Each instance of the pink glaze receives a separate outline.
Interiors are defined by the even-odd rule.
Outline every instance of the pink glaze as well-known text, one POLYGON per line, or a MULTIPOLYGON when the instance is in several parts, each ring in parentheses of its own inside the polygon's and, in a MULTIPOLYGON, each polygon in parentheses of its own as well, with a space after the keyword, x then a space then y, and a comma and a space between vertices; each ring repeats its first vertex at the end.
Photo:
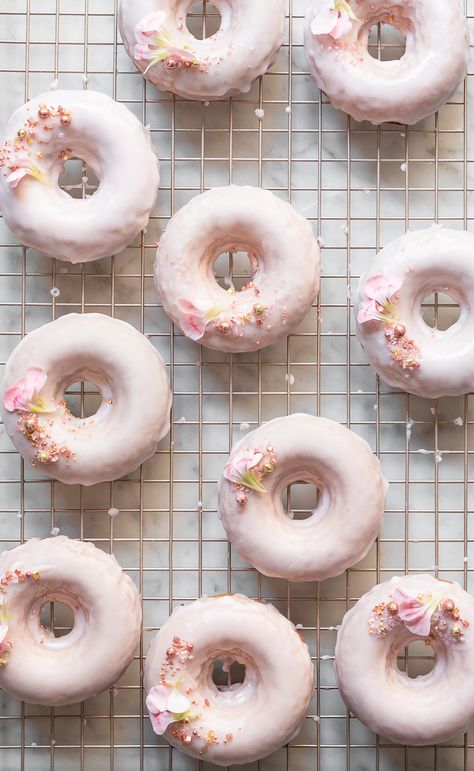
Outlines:
POLYGON ((186 17, 194 0, 121 0, 119 8, 119 26, 126 52, 143 74, 161 90, 170 91, 189 99, 200 100, 217 100, 242 92, 248 92, 254 80, 264 74, 275 61, 284 37, 285 6, 282 0, 214 0, 214 4, 221 16, 221 27, 215 34, 202 40, 196 39, 187 28, 186 17))
POLYGON ((372 730, 393 742, 418 746, 439 744, 467 731, 474 720, 474 702, 472 698, 474 683, 474 599, 456 583, 438 580, 428 574, 394 578, 371 589, 346 614, 338 634, 336 649, 336 674, 341 695, 348 709, 372 730), (397 655, 418 638, 427 640, 435 652, 435 667, 426 675, 411 678, 397 667, 397 655), (383 606, 395 602, 391 612, 383 606), (454 612, 444 611, 449 603, 454 612))
POLYGON ((155 280, 165 311, 187 336, 207 347, 230 352, 252 351, 267 346, 288 335, 304 319, 319 291, 320 269, 319 248, 313 236, 310 223, 288 204, 269 192, 259 188, 232 186, 215 188, 195 197, 172 218, 160 240, 155 267, 155 280), (218 285, 212 267, 219 255, 226 251, 241 251, 248 251, 254 272, 251 280, 242 291, 226 290, 218 285))
POLYGON ((293 625, 272 606, 257 602, 242 595, 226 595, 198 600, 189 605, 176 608, 152 642, 146 659, 144 686, 153 726, 159 734, 163 733, 163 722, 169 721, 165 735, 171 744, 190 756, 219 765, 251 763, 266 756, 294 738, 298 732, 314 690, 312 665, 308 649, 297 633, 293 625), (213 663, 220 659, 228 666, 236 660, 246 667, 243 684, 217 688, 212 679, 213 663), (183 709, 182 716, 173 712, 183 709))
POLYGON ((147 223, 156 198, 159 181, 158 160, 151 145, 150 134, 127 108, 101 93, 92 91, 57 90, 41 94, 15 111, 10 118, 0 144, 0 206, 6 223, 23 244, 51 256, 74 263, 86 262, 115 254, 131 244, 147 223), (100 182, 98 190, 86 199, 74 199, 59 187, 58 180, 66 160, 72 157, 82 159, 93 169, 100 182))
MULTIPOLYGON (((323 580, 340 574, 365 556, 379 531, 384 510, 384 500, 388 485, 383 478, 378 461, 367 443, 357 435, 339 424, 326 419, 304 414, 294 414, 272 420, 246 435, 233 447, 229 462, 219 482, 219 514, 229 539, 241 557, 267 576, 280 577, 293 581, 323 580), (284 511, 280 496, 286 487, 297 481, 305 481, 320 487, 320 502, 312 516, 303 520, 291 520, 284 511), (253 486, 247 470, 240 486, 235 472, 240 470, 240 460, 251 451, 263 452, 262 473, 258 474, 258 485, 253 486)), ((249 472, 259 471, 253 465, 249 472)))
POLYGON ((466 75, 469 50, 469 40, 465 14, 460 0, 349 0, 345 2, 334 0, 331 5, 342 9, 344 27, 326 24, 328 0, 313 0, 307 10, 305 28, 305 51, 312 77, 334 106, 346 112, 358 121, 369 121, 373 123, 396 122, 403 124, 414 124, 436 111, 451 98, 466 75), (377 61, 368 52, 368 37, 371 27, 380 22, 395 26, 406 38, 406 52, 399 61, 377 61), (347 19, 346 6, 356 19, 347 19))
POLYGON ((64 536, 40 540, 35 538, 0 555, 1 596, 8 613, 8 624, 0 655, 4 664, 0 670, 0 687, 15 698, 29 703, 56 706, 79 702, 96 695, 118 681, 131 660, 139 643, 141 627, 141 602, 136 588, 114 558, 89 543, 71 540, 64 536), (49 602, 59 602, 68 606, 74 614, 74 626, 69 634, 56 638, 51 630, 40 625, 40 609, 49 602))
POLYGON ((387 245, 373 260, 361 278, 358 294, 354 303, 356 319, 356 334, 370 363, 386 383, 411 393, 428 398, 463 395, 474 390, 474 237, 473 233, 434 227, 407 233, 387 245), (420 309, 424 298, 436 290, 445 293, 461 306, 459 319, 445 331, 433 328, 425 323, 420 309), (369 311, 373 304, 374 287, 382 281, 391 285, 390 298, 377 297, 379 319, 369 311))
POLYGON ((7 433, 26 462, 42 473, 66 483, 89 485, 118 478, 132 471, 155 452, 161 438, 168 432, 171 395, 167 373, 162 358, 145 336, 123 321, 100 314, 69 314, 31 332, 16 347, 7 361, 3 385, 0 389, 0 408, 7 433), (91 381, 99 388, 103 401, 95 415, 81 419, 71 414, 63 400, 64 390, 76 381, 91 381), (46 374, 44 385, 37 396, 42 406, 32 405, 29 411, 10 399, 11 389, 17 387, 32 366, 46 374))

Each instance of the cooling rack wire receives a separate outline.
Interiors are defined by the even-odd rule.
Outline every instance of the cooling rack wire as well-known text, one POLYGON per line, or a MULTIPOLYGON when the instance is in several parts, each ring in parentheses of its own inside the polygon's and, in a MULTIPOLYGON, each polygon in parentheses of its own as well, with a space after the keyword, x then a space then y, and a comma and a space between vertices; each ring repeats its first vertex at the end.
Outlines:
MULTIPOLYGON (((113 258, 76 266, 56 262, 20 246, 0 219, 0 360, 3 364, 23 334, 65 313, 96 311, 124 319, 146 334, 166 360, 174 391, 173 428, 157 454, 138 471, 115 483, 73 488, 40 477, 24 465, 2 430, 0 434, 0 548, 10 548, 30 537, 58 532, 85 539, 114 554, 143 593, 143 641, 132 664, 115 688, 83 704, 53 709, 21 704, 1 693, 0 712, 0 771, 187 771, 212 767, 187 758, 156 738, 143 714, 142 665, 149 642, 174 606, 205 594, 239 592, 271 601, 301 629, 315 663, 317 687, 301 732, 294 742, 263 761, 243 767, 247 771, 473 771, 474 734, 463 735, 443 746, 414 749, 392 745, 349 716, 336 688, 333 665, 336 629, 346 611, 367 588, 398 573, 427 571, 457 581, 473 592, 474 553, 472 548, 473 398, 422 400, 387 388, 374 375, 353 335, 350 293, 365 265, 380 247, 409 228, 427 227, 434 222, 451 227, 473 229, 473 71, 448 106, 412 129, 388 124, 378 128, 351 121, 321 97, 308 75, 302 48, 303 16, 308 0, 288 0, 285 42, 273 69, 245 95, 205 106, 160 93, 140 77, 125 54, 116 27, 117 0, 0 0, 0 60, 1 126, 15 106, 52 86, 98 89, 127 105, 149 128, 161 160, 162 184, 149 226, 133 246, 113 258), (371 443, 391 484, 382 534, 365 559, 341 577, 321 583, 295 584, 259 576, 230 549, 216 514, 216 480, 233 441, 263 421, 299 410, 344 422, 371 443), (311 221, 323 247, 323 276, 319 303, 289 339, 255 354, 229 356, 199 348, 173 330, 158 301, 151 278, 155 243, 171 214, 204 189, 229 182, 260 185, 287 199, 311 221), (257 119, 255 109, 264 109, 264 120, 257 119), (121 511, 115 518, 107 514, 111 507, 121 511)), ((79 161, 70 161, 61 180, 74 197, 92 193, 97 180, 79 161)), ((401 54, 403 42, 397 32, 386 27, 372 29, 371 52, 375 57, 392 58, 401 54)), ((218 26, 217 10, 207 2, 191 5, 188 23, 195 35, 211 34, 218 26)), ((447 326, 456 316, 456 308, 447 296, 426 297, 424 314, 428 322, 447 326)), ((92 384, 75 384, 68 399, 77 414, 91 414, 98 400, 92 384)), ((299 517, 314 506, 316 492, 308 486, 292 486, 287 506, 299 517)), ((224 257, 217 263, 223 282, 232 274, 237 286, 249 272, 243 254, 224 257)), ((413 675, 430 669, 430 650, 414 646, 399 661, 413 675)), ((59 608, 52 621, 59 634, 68 628, 59 608)), ((466 11, 472 28, 474 0, 467 0, 466 11)))

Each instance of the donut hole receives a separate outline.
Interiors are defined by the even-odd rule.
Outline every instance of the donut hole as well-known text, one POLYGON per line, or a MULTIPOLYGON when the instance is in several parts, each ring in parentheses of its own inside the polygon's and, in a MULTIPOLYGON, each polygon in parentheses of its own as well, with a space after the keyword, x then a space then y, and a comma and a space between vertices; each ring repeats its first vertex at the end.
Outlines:
POLYGON ((214 661, 212 669, 212 680, 214 684, 219 691, 229 691, 236 690, 244 683, 246 675, 246 669, 245 665, 237 661, 231 661, 223 659, 218 659, 214 661))
POLYGON ((461 310, 459 305, 453 298, 446 294, 441 292, 432 292, 424 296, 421 306, 422 317, 425 323, 428 327, 441 331, 445 331, 451 327, 459 320, 461 310))
POLYGON ((73 158, 64 162, 64 168, 58 179, 58 184, 61 189, 75 199, 81 199, 89 197, 95 193, 100 183, 100 182, 93 169, 82 160, 78 158, 73 158))
POLYGON ((222 20, 219 11, 212 2, 206 2, 206 0, 202 0, 202 2, 193 2, 190 6, 186 20, 186 24, 189 32, 197 39, 202 40, 210 37, 216 34, 220 29, 222 20))
POLYGON ((60 602, 46 602, 41 608, 39 618, 41 626, 51 631, 56 638, 63 637, 71 633, 74 627, 74 614, 70 607, 60 602))
POLYGON ((370 29, 368 39, 368 52, 371 57, 380 61, 394 61, 399 60, 405 55, 406 45, 406 40, 404 35, 395 27, 387 23, 376 23, 370 29))
POLYGON ((290 483, 283 491, 281 495, 281 499, 284 512, 289 519, 296 520, 305 520, 317 514, 322 502, 322 490, 318 485, 301 480, 290 483))
POLYGON ((432 647, 423 640, 416 640, 399 653, 397 659, 397 663, 398 669, 412 679, 425 676, 434 669, 436 656, 432 647))
POLYGON ((99 389, 94 383, 87 381, 77 381, 68 386, 64 394, 64 398, 72 415, 79 418, 83 418, 90 417, 96 414, 102 402, 102 396, 99 389))
POLYGON ((214 263, 214 275, 219 286, 225 290, 233 289, 237 292, 241 291, 244 286, 251 282, 255 274, 255 257, 252 252, 242 251, 229 251, 223 253, 218 256, 214 263), (254 267, 252 267, 252 261, 253 259, 254 267))

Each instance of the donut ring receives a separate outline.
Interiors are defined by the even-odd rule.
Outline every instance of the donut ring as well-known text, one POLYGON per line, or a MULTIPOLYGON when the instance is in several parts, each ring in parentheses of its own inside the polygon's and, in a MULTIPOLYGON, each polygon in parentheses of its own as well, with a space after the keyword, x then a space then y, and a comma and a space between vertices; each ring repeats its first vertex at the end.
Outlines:
POLYGON ((450 99, 466 75, 469 52, 469 40, 466 17, 459 0, 350 0, 334 0, 331 12, 327 10, 328 0, 315 0, 308 9, 306 16, 304 42, 306 56, 311 74, 320 89, 326 93, 333 106, 344 111, 359 121, 367 120, 376 125, 385 122, 397 122, 403 124, 414 124, 435 112, 450 99), (368 38, 371 27, 378 23, 387 23, 397 28, 406 38, 406 52, 399 61, 377 61, 368 53, 368 38))
POLYGON ((355 302, 356 334, 370 363, 386 383, 411 393, 428 398, 463 395, 474 390, 474 338, 472 333, 474 300, 474 234, 446 229, 435 226, 428 229, 407 233, 389 244, 376 257, 360 281, 358 296, 355 302), (429 327, 422 318, 421 303, 430 292, 441 291, 451 296, 460 306, 460 318, 445 331, 429 327))
POLYGON ((186 754, 221 766, 249 763, 264 757, 291 740, 297 735, 313 692, 313 668, 307 646, 298 635, 293 625, 272 606, 257 602, 242 595, 224 596, 202 599, 188 605, 176 608, 152 642, 146 660, 144 682, 148 708, 154 731, 161 735, 166 732, 168 741, 186 754), (245 676, 243 684, 217 688, 212 678, 213 664, 220 659, 228 669, 234 660, 245 666, 245 676))
POLYGON ((168 432, 171 395, 167 373, 161 357, 145 336, 125 322, 99 314, 68 314, 30 333, 18 344, 7 361, 3 386, 0 390, 1 410, 6 431, 23 458, 48 476, 66 483, 88 485, 116 479, 135 469, 155 452, 159 441, 168 432), (77 418, 69 412, 63 395, 68 386, 75 382, 88 380, 94 382, 102 394, 102 402, 96 414, 85 418, 77 418))
POLYGON ((364 557, 378 534, 384 511, 384 499, 388 486, 381 473, 379 462, 367 443, 353 432, 333 421, 304 414, 295 414, 272 420, 243 437, 233 448, 227 465, 218 485, 218 511, 228 538, 241 557, 267 576, 286 578, 291 581, 318 581, 339 575, 364 557), (300 479, 318 486, 321 501, 311 517, 303 520, 291 520, 282 508, 281 495, 285 488, 300 479))
POLYGON ((472 697, 474 682, 474 633, 469 626, 474 621, 474 599, 456 583, 438 580, 429 575, 396 577, 376 586, 363 596, 345 616, 337 637, 335 660, 337 678, 341 695, 348 708, 373 731, 397 743, 417 746, 438 744, 468 730, 474 719, 474 704, 472 697), (435 653, 434 669, 426 675, 412 678, 397 668, 397 654, 416 639, 428 641, 435 653))
POLYGON ((232 186, 215 188, 195 197, 172 218, 160 240, 155 265, 155 283, 166 312, 187 336, 209 348, 229 352, 253 351, 265 347, 290 334, 306 315, 319 292, 319 248, 313 236, 310 224, 288 204, 265 189, 232 186), (213 274, 213 266, 219 255, 226 251, 235 252, 240 250, 248 252, 253 271, 252 279, 240 292, 220 287, 213 274))
POLYGON ((130 578, 124 573, 114 557, 103 552, 90 543, 71 540, 64 536, 40 540, 36 538, 0 555, 0 611, 3 622, 0 626, 0 687, 15 698, 29 703, 57 706, 79 702, 96 695, 117 682, 130 662, 139 643, 141 627, 141 604, 139 595, 130 578), (56 638, 53 632, 40 624, 40 610, 46 603, 59 602, 69 607, 74 615, 74 626, 69 634, 56 638))
POLYGON ((127 54, 144 76, 161 89, 198 101, 222 99, 241 92, 248 92, 254 80, 264 74, 275 61, 283 41, 285 13, 283 0, 214 0, 214 4, 221 15, 221 25, 219 31, 204 40, 195 39, 186 26, 186 17, 193 0, 121 0, 119 10, 119 27, 127 54))
POLYGON ((16 110, 9 119, 0 148, 0 206, 6 223, 23 244, 56 258, 74 263, 86 262, 115 254, 131 244, 137 235, 146 225, 157 194, 159 182, 158 160, 152 148, 150 135, 127 108, 101 93, 90 91, 70 91, 58 90, 42 94, 16 110), (74 199, 59 187, 58 179, 66 160, 78 156, 91 167, 100 181, 99 187, 93 195, 80 200, 74 199))

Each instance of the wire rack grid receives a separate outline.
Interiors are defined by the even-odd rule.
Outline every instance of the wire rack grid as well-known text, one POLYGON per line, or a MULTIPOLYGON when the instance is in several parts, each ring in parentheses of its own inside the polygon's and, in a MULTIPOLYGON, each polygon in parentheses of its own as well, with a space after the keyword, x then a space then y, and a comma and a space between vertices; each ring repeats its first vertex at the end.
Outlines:
MULTIPOLYGON (((392 745, 349 716, 336 687, 333 665, 335 636, 344 613, 370 586, 397 573, 425 571, 457 581, 472 591, 472 515, 469 508, 472 477, 473 404, 471 397, 426 401, 389 389, 375 377, 353 335, 351 288, 376 250, 407 229, 439 224, 461 229, 472 227, 473 193, 472 97, 472 76, 438 114, 411 128, 358 124, 332 108, 316 89, 307 72, 302 45, 303 16, 309 0, 288 0, 285 42, 273 69, 246 94, 221 103, 193 104, 157 90, 143 80, 126 57, 116 28, 117 0, 0 0, 0 56, 1 126, 21 102, 52 87, 98 89, 127 105, 149 128, 161 161, 162 185, 148 228, 133 246, 113 258, 78 266, 60 263, 20 246, 0 219, 0 359, 3 363, 24 334, 64 313, 97 311, 126 320, 145 333, 166 359, 174 393, 172 429, 156 456, 123 480, 90 488, 70 487, 43 478, 23 464, 2 428, 0 435, 0 542, 7 549, 28 538, 57 532, 86 539, 115 555, 143 593, 143 641, 132 664, 117 686, 84 704, 52 709, 22 704, 0 694, 0 770, 7 771, 187 771, 212 767, 185 757, 154 736, 143 711, 142 666, 148 643, 174 606, 205 594, 241 592, 271 601, 301 629, 315 663, 316 689, 307 717, 295 742, 245 771, 466 771, 474 768, 474 735, 460 736, 444 746, 416 749, 392 745), (365 559, 341 577, 319 584, 293 584, 259 575, 230 549, 216 513, 216 480, 234 440, 267 419, 300 410, 342 421, 371 443, 391 484, 382 534, 365 559), (230 356, 199 348, 172 328, 159 303, 151 278, 155 245, 169 217, 193 196, 214 185, 232 183, 261 185, 289 201, 312 222, 323 246, 323 274, 319 303, 289 339, 255 354, 230 356), (263 121, 254 113, 263 108, 263 121)), ((61 181, 75 197, 92 194, 96 181, 91 171, 74 161, 69 163, 61 181)), ((374 28, 370 42, 374 57, 398 56, 403 43, 394 30, 374 28)), ((206 1, 190 6, 189 27, 198 36, 218 27, 215 9, 206 1)), ((426 297, 425 317, 430 324, 451 324, 457 310, 448 297, 426 297)), ((71 386, 69 401, 78 414, 91 414, 98 399, 92 383, 71 386)), ((314 505, 314 491, 300 485, 289 492, 288 507, 299 517, 314 505)), ((218 261, 223 280, 243 280, 247 270, 244 255, 218 261)), ((430 668, 429 650, 411 649, 399 664, 417 674, 430 668)), ((58 607, 51 621, 59 633, 67 629, 68 620, 58 607)), ((472 25, 474 2, 467 0, 466 11, 472 25)))

